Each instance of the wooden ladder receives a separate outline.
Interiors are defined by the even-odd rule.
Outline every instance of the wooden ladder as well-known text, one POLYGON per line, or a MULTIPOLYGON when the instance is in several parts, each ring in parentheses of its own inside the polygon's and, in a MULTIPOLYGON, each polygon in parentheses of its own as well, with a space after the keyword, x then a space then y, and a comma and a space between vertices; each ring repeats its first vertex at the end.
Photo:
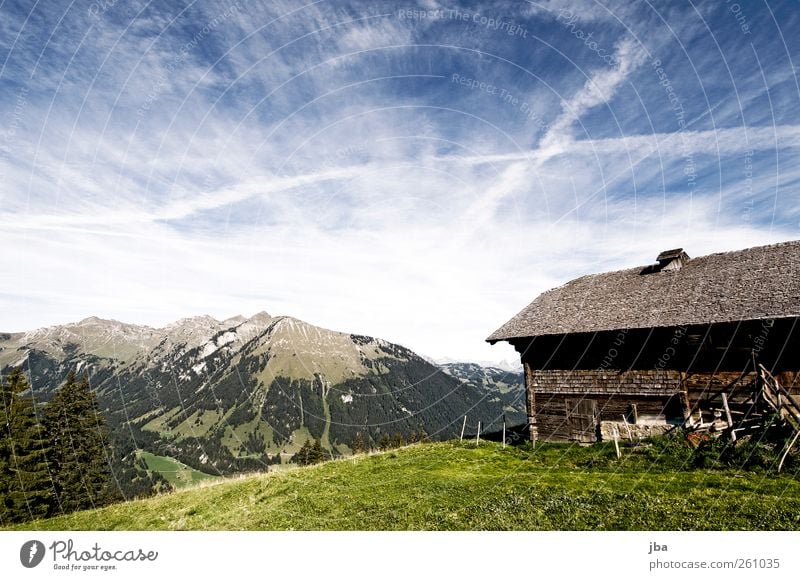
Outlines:
POLYGON ((758 364, 757 371, 761 388, 760 393, 761 399, 794 431, 794 435, 787 443, 782 454, 778 469, 779 473, 790 450, 800 437, 800 405, 794 398, 775 378, 763 365, 758 364))

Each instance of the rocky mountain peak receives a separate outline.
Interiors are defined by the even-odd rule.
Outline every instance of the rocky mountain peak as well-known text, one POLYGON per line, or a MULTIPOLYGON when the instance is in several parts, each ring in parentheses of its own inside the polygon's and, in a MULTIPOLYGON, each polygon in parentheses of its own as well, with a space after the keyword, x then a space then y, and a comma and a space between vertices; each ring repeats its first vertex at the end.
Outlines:
POLYGON ((265 311, 261 311, 247 319, 251 322, 256 323, 264 323, 268 322, 273 318, 270 314, 265 311))

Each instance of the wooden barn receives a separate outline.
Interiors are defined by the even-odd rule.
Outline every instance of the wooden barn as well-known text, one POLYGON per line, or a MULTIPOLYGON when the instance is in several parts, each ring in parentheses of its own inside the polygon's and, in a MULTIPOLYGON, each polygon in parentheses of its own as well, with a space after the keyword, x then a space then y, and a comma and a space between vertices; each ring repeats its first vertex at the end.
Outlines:
POLYGON ((542 294, 487 339, 491 343, 508 340, 520 354, 525 371, 530 439, 594 442, 619 432, 622 437, 659 434, 676 425, 725 431, 734 439, 776 414, 800 431, 800 407, 796 396, 800 390, 800 240, 779 244, 691 258, 681 249, 661 252, 652 265, 581 277, 542 294))

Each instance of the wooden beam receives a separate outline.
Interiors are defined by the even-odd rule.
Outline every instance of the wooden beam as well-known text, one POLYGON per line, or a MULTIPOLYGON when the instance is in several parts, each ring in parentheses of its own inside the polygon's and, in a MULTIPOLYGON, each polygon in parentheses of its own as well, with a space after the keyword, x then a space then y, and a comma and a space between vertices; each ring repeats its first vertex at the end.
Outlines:
POLYGON ((790 451, 792 447, 796 442, 800 436, 800 429, 795 434, 792 440, 787 444, 785 449, 782 455, 778 468, 778 473, 780 473, 782 469, 784 462, 790 451))
POLYGON ((733 422, 731 412, 729 407, 726 392, 721 394, 722 401, 726 416, 727 423, 729 428, 731 428, 731 437, 732 441, 736 441, 736 434, 733 428, 733 422))
MULTIPOLYGON (((681 388, 680 395, 684 408, 684 422, 691 428, 694 424, 694 420, 692 417, 692 407, 689 400, 688 389, 686 382, 688 373, 684 372, 680 372, 679 375, 681 388)), ((702 423, 702 414, 700 414, 700 420, 702 423)))
POLYGON ((632 433, 626 418, 624 414, 622 416, 624 425, 626 429, 629 439, 631 443, 633 442, 633 438, 632 433))
POLYGON ((535 382, 533 374, 533 369, 528 362, 523 363, 524 375, 524 379, 526 391, 526 398, 527 414, 529 429, 529 437, 534 448, 535 448, 538 437, 538 427, 536 407, 535 386, 535 382))

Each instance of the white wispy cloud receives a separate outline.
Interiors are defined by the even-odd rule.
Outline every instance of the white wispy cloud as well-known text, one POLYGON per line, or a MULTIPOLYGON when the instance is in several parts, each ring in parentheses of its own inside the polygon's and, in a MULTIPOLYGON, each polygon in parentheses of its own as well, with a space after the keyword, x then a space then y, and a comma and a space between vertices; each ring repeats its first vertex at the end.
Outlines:
POLYGON ((564 102, 562 114, 550 125, 548 133, 543 137, 540 147, 546 151, 551 148, 562 148, 573 139, 572 128, 588 111, 598 106, 608 103, 614 96, 617 90, 627 79, 630 74, 643 64, 646 58, 646 53, 643 48, 631 39, 623 39, 617 45, 613 57, 616 66, 597 70, 591 73, 583 86, 579 91, 564 102))
MULTIPOLYGON (((800 126, 786 120, 770 124, 759 110, 769 88, 771 101, 785 108, 797 103, 788 77, 773 65, 764 78, 783 79, 764 89, 752 80, 751 70, 731 68, 743 90, 738 101, 711 98, 712 108, 693 112, 685 131, 669 131, 675 117, 646 57, 645 48, 663 58, 673 34, 634 7, 568 4, 612 51, 617 67, 603 62, 560 24, 548 30, 551 48, 531 34, 554 21, 563 5, 541 1, 531 16, 511 3, 473 13, 523 25, 531 35, 513 37, 471 20, 400 21, 392 4, 270 3, 235 11, 182 57, 180 47, 231 6, 223 2, 187 9, 182 17, 157 6, 129 26, 120 7, 91 22, 91 39, 78 48, 88 25, 68 11, 62 29, 46 17, 29 24, 12 54, 0 82, 13 88, 0 98, 0 130, 0 140, 3 181, 0 185, 0 269, 1 330, 18 330, 96 315, 161 325, 179 317, 207 312, 220 317, 263 310, 297 316, 331 328, 371 334, 401 342, 427 355, 482 359, 515 358, 512 350, 484 345, 483 338, 543 290, 585 273, 648 263, 665 247, 683 246, 693 255, 797 237, 800 216, 791 192, 800 182, 800 126), (525 101, 547 126, 531 121, 500 96, 451 82, 456 71, 501 88, 525 101), (51 33, 60 44, 39 67, 22 111, 15 112, 14 95, 51 33), (685 171, 689 165, 698 177, 690 198, 685 171)), ((685 100, 698 93, 692 69, 669 68, 670 82, 685 100)), ((726 79, 714 75, 714 54, 691 54, 711 89, 726 79)), ((676 36, 695 38, 700 27, 688 14, 669 20, 676 36)), ((0 31, 16 33, 25 18, 0 19, 0 31)))

